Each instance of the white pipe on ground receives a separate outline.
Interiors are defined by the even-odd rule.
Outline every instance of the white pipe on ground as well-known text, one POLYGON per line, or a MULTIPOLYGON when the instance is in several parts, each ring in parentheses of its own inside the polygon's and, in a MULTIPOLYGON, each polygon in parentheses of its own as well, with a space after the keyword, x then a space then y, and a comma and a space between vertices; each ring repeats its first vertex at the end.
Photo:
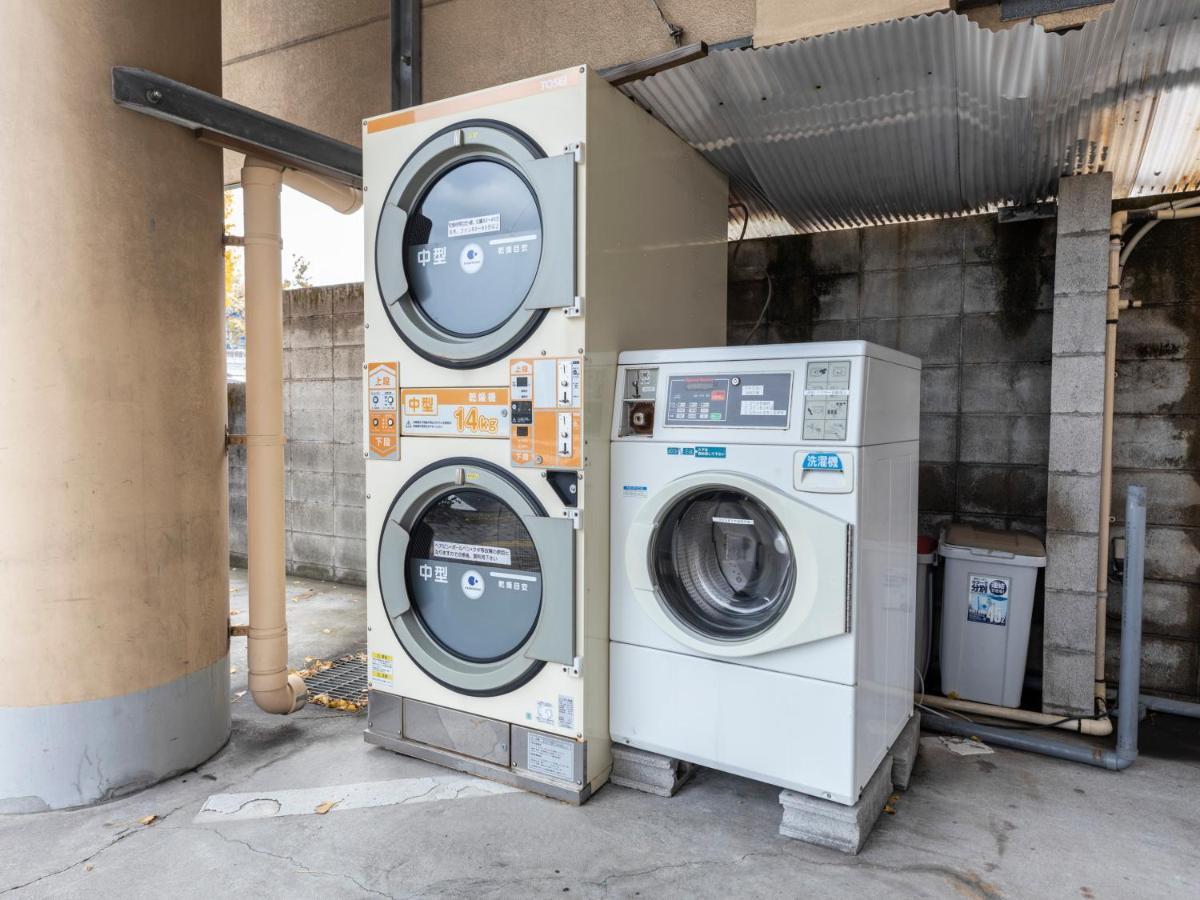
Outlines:
POLYGON ((916 705, 960 713, 1009 720, 1037 726, 1052 727, 1093 736, 1105 736, 1111 734, 1113 729, 1111 720, 1107 717, 1092 719, 1071 719, 1064 721, 1064 717, 1021 709, 996 706, 984 703, 922 694, 913 699, 916 705))
POLYGON ((247 508, 249 604, 248 653, 249 689, 257 705, 266 712, 287 715, 306 705, 307 689, 302 677, 288 673, 285 576, 282 277, 280 203, 282 168, 247 156, 241 173, 244 207, 246 386, 247 508))

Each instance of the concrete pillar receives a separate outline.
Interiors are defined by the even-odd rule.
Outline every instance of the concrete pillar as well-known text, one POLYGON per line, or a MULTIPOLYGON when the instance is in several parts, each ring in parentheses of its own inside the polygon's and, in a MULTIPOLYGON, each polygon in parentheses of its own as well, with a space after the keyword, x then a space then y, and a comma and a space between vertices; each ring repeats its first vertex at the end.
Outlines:
POLYGON ((0 616, 4 624, 4 689, 0 697, 0 813, 70 807, 118 796, 200 763, 223 745, 229 734, 228 597, 220 152, 177 127, 119 108, 111 101, 111 66, 119 64, 145 67, 220 94, 220 0, 165 4, 157 0, 0 0, 0 121, 0 264, 5 292, 0 311, 0 616))
POLYGON ((1112 179, 1110 173, 1062 179, 1059 187, 1054 286, 1047 527, 1048 563, 1045 576, 1043 708, 1046 712, 1090 716, 1093 711, 1097 595, 1096 587, 1104 381, 1105 312, 1112 179))

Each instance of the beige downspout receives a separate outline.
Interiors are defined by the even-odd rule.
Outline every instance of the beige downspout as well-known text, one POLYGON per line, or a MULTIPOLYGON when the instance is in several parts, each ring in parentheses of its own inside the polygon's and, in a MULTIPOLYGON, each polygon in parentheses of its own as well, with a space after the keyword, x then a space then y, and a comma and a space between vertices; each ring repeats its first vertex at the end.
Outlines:
POLYGON ((248 662, 250 691, 258 707, 269 713, 291 714, 305 705, 308 691, 302 678, 288 672, 285 577, 282 277, 280 203, 282 167, 247 157, 241 172, 244 205, 247 493, 247 549, 249 592, 248 662))
POLYGON ((1094 691, 1096 711, 1103 714, 1107 713, 1106 676, 1105 671, 1110 521, 1111 515, 1112 443, 1114 413, 1117 327, 1120 306, 1121 252, 1124 232, 1129 213, 1120 211, 1113 214, 1110 221, 1109 257, 1106 296, 1103 413, 1098 534, 1098 550, 1096 580, 1095 648, 1094 691))
POLYGON ((246 373, 247 518, 249 587, 249 625, 246 630, 250 691, 257 705, 266 712, 288 715, 306 705, 307 689, 302 677, 288 672, 285 573, 285 528, 283 398, 282 253, 280 198, 281 184, 286 184, 347 215, 361 207, 362 191, 307 173, 248 157, 241 171, 244 206, 246 373))

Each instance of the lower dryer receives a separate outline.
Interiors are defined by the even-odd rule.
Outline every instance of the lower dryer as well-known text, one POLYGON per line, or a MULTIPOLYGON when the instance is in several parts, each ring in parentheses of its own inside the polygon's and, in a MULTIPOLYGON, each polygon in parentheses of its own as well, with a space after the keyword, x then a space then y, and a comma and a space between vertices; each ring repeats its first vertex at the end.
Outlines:
POLYGON ((623 353, 619 360, 612 449, 611 556, 611 732, 613 741, 853 805, 912 714, 916 508, 920 361, 863 341, 623 353))
POLYGON ((610 764, 604 668, 591 681, 581 669, 582 645, 589 640, 574 564, 583 542, 571 506, 540 471, 509 468, 509 442, 481 439, 408 441, 405 464, 381 468, 367 500, 370 703, 366 741, 413 756, 576 803, 582 802, 606 780, 610 764))

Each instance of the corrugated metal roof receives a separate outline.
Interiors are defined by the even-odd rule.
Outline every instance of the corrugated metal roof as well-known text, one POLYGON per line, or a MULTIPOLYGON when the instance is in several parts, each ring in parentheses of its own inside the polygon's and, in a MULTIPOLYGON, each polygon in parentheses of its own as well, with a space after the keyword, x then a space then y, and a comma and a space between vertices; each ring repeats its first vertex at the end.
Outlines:
MULTIPOLYGON (((1169 193, 1200 189, 1200 0, 1118 0, 1107 13, 1077 31, 1053 35, 1030 23, 994 33, 953 12, 896 20, 764 48, 725 51, 625 86, 625 90, 732 177, 735 197, 751 210, 748 236, 822 230, 982 212, 1051 199, 1061 175, 1113 172, 1115 197, 1169 193)), ((731 234, 741 230, 741 210, 731 216, 731 234)))

